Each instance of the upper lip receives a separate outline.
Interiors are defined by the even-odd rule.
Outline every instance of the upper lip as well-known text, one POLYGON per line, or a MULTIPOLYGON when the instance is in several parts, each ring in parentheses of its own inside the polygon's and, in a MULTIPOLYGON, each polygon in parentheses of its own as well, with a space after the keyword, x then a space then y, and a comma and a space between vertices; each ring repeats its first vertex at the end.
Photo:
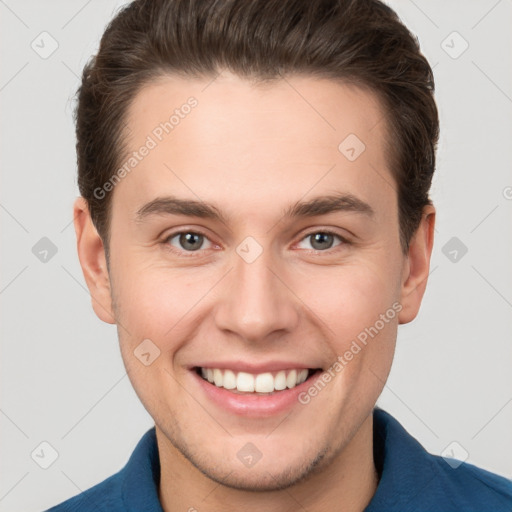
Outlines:
POLYGON ((259 374, 269 372, 273 372, 281 370, 304 369, 316 369, 320 367, 313 365, 290 361, 268 361, 264 363, 253 363, 241 361, 210 361, 206 362, 206 361, 190 367, 190 369, 199 368, 205 368, 231 370, 234 372, 245 372, 253 374, 259 374))

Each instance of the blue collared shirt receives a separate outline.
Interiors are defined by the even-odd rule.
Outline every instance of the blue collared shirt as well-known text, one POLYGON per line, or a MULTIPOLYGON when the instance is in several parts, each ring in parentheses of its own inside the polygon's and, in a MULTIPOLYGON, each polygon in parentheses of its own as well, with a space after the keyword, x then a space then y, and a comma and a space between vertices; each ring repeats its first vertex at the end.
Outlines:
MULTIPOLYGON (((377 490, 364 512, 445 512, 452 511, 475 512, 512 512, 512 481, 469 464, 463 463, 454 468, 441 457, 429 454, 391 415, 376 406, 373 412, 374 424, 374 459, 379 478, 377 490)), ((142 437, 124 468, 114 475, 84 492, 48 510, 48 512, 163 512, 158 497, 158 488, 160 477, 160 465, 154 426, 142 437)))

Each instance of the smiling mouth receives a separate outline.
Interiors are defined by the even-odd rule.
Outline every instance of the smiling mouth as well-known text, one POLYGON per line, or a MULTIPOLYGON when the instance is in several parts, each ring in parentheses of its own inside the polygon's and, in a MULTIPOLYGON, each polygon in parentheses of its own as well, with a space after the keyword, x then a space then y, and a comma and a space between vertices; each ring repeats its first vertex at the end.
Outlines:
POLYGON ((282 370, 274 372, 266 372, 257 374, 253 374, 245 372, 236 372, 228 369, 195 367, 194 370, 202 379, 219 388, 223 388, 237 394, 263 394, 267 395, 282 391, 289 389, 293 389, 321 371, 319 368, 313 369, 309 369, 305 368, 282 370))

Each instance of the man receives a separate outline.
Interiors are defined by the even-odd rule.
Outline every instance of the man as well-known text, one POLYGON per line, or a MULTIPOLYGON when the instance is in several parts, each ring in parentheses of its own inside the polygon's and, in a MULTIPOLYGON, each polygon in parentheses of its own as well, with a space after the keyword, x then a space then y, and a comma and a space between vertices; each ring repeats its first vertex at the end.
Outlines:
POLYGON ((388 414, 375 406, 391 368, 398 326, 416 317, 427 282, 436 213, 428 195, 434 167, 438 128, 432 72, 413 38, 391 9, 378 1, 330 0, 150 0, 133 2, 117 15, 105 32, 97 55, 84 70, 77 111, 77 143, 80 196, 74 208, 78 253, 95 312, 101 320, 117 325, 123 360, 134 389, 156 424, 138 444, 126 467, 102 483, 50 510, 160 511, 293 510, 393 511, 420 510, 511 510, 512 486, 507 480, 465 463, 454 470, 441 458, 429 454, 388 414))

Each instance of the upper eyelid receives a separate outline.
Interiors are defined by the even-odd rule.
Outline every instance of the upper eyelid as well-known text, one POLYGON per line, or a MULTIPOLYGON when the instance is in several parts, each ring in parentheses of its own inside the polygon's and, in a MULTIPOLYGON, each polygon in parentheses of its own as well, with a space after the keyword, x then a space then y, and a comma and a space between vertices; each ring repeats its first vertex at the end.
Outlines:
POLYGON ((302 235, 301 241, 304 238, 313 234, 319 233, 330 234, 338 237, 343 240, 347 238, 333 229, 327 228, 325 229, 319 229, 308 231, 302 235))
POLYGON ((208 235, 204 232, 198 229, 181 229, 181 230, 173 232, 170 233, 163 236, 163 240, 164 242, 179 235, 184 234, 191 233, 200 235, 206 238, 211 242, 213 243, 209 235, 208 235))

